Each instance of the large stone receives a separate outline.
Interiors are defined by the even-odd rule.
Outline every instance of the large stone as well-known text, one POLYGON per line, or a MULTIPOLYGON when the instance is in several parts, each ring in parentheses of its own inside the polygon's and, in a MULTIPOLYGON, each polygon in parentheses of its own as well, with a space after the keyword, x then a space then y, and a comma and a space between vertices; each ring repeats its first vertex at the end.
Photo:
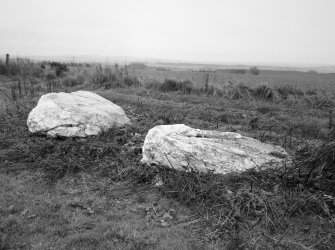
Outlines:
POLYGON ((40 99, 37 105, 30 113, 27 120, 27 124, 30 132, 35 133, 45 133, 53 137, 57 136, 74 137, 84 137, 94 135, 96 135, 113 127, 120 127, 130 123, 129 119, 122 108, 94 93, 86 91, 76 91, 78 92, 66 93, 51 93, 43 95, 40 99))
POLYGON ((144 142, 142 163, 153 164, 181 170, 188 170, 192 169, 202 172, 212 171, 219 174, 226 174, 232 172, 241 172, 250 169, 254 169, 258 170, 273 167, 277 167, 290 158, 283 148, 269 144, 263 143, 255 139, 248 137, 244 137, 237 133, 200 130, 189 127, 182 124, 176 125, 165 125, 157 126, 149 130, 144 142))

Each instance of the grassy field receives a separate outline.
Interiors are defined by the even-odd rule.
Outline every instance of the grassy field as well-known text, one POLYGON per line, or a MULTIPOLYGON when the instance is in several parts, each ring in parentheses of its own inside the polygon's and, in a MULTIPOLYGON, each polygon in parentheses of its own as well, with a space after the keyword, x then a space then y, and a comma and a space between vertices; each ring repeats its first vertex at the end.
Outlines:
POLYGON ((335 74, 264 71, 257 75, 248 73, 238 74, 223 70, 214 72, 190 70, 178 70, 132 66, 108 66, 93 64, 67 64, 34 63, 24 60, 11 62, 10 68, 0 64, 0 249, 254 249, 335 249, 334 215, 335 207, 334 129, 333 119, 335 74), (147 131, 155 125, 182 123, 196 128, 225 131, 233 131, 284 147, 292 155, 293 163, 280 169, 258 173, 252 172, 222 176, 210 174, 176 172, 162 167, 150 167, 140 164, 142 145, 147 131), (92 91, 121 106, 132 121, 132 125, 121 129, 113 129, 96 137, 75 139, 53 139, 29 133, 26 126, 27 116, 42 94, 49 92, 74 91, 80 89, 92 91), (155 186, 158 177, 164 182, 163 186, 155 186))
POLYGON ((263 84, 267 84, 273 87, 279 87, 287 84, 305 90, 321 89, 334 91, 335 77, 335 73, 329 73, 319 74, 314 71, 307 72, 291 71, 262 70, 261 74, 257 75, 251 74, 247 69, 241 72, 235 69, 210 69, 196 70, 180 68, 176 67, 172 68, 152 67, 136 68, 131 72, 144 81, 156 80, 157 81, 164 81, 165 79, 182 80, 190 80, 200 86, 204 85, 206 79, 206 75, 208 74, 209 84, 215 85, 223 88, 232 83, 236 84, 241 82, 255 86, 263 84))

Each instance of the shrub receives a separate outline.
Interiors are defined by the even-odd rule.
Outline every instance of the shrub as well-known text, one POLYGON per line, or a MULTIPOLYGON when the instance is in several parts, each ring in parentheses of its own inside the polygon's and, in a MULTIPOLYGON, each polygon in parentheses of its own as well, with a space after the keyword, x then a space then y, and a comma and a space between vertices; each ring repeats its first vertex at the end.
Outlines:
POLYGON ((254 75, 258 75, 260 72, 260 70, 258 68, 254 66, 255 67, 250 67, 249 72, 254 75))
POLYGON ((302 96, 304 95, 304 91, 294 86, 287 84, 285 85, 283 85, 276 88, 277 91, 280 96, 285 99, 290 95, 302 96))
POLYGON ((188 94, 192 92, 193 88, 193 82, 189 81, 190 80, 182 81, 178 81, 167 79, 166 79, 163 84, 160 85, 159 90, 165 92, 180 92, 184 94, 188 94))
POLYGON ((145 82, 145 88, 150 89, 160 89, 160 87, 162 84, 160 81, 151 79, 145 82))
POLYGON ((140 82, 137 78, 133 77, 125 77, 124 80, 123 79, 125 85, 129 87, 131 86, 135 87, 139 87, 140 86, 140 82))
POLYGON ((236 86, 233 86, 229 93, 230 98, 235 100, 242 99, 250 99, 251 97, 250 92, 252 92, 252 89, 245 85, 241 83, 236 86))
POLYGON ((253 93, 254 97, 266 100, 274 100, 276 98, 276 94, 274 90, 274 89, 269 86, 264 84, 264 85, 259 86, 255 89, 254 89, 253 93))
POLYGON ((54 73, 52 72, 51 72, 47 74, 46 77, 47 81, 52 81, 56 79, 56 77, 54 73))
POLYGON ((80 85, 83 85, 85 81, 85 77, 82 75, 78 75, 76 76, 68 77, 63 81, 63 85, 65 85, 67 87, 72 87, 80 85))
POLYGON ((193 90, 193 82, 189 81, 191 80, 185 80, 187 81, 183 81, 179 83, 180 85, 180 91, 184 94, 190 94, 193 90))
POLYGON ((167 78, 161 86, 160 85, 160 90, 164 92, 167 92, 178 91, 178 85, 177 81, 168 79, 167 78))
POLYGON ((51 62, 49 63, 50 67, 54 69, 57 76, 61 76, 64 73, 68 71, 67 65, 65 64, 64 64, 57 62, 51 62))

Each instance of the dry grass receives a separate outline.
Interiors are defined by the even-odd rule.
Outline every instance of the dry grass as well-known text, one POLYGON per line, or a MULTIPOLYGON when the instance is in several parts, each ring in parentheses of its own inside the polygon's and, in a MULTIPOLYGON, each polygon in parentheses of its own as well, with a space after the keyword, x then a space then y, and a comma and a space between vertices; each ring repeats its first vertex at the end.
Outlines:
MULTIPOLYGON (((307 186, 299 185, 299 179, 287 174, 292 170, 283 171, 255 173, 251 172, 240 175, 233 174, 224 176, 210 175, 203 175, 199 173, 178 173, 174 171, 161 169, 160 174, 165 185, 162 189, 166 196, 177 199, 186 205, 192 206, 194 213, 198 214, 198 218, 194 225, 194 230, 204 242, 217 240, 225 242, 227 249, 232 243, 237 248, 257 248, 294 247, 291 241, 298 242, 306 248, 314 244, 310 239, 311 235, 302 233, 298 237, 289 233, 293 230, 310 231, 315 225, 314 216, 318 215, 324 225, 329 237, 322 242, 316 247, 331 247, 335 242, 335 238, 332 230, 334 219, 333 208, 334 198, 325 197, 323 193, 310 193, 307 186), (277 239, 271 242, 270 238, 277 239)), ((326 232, 320 229, 313 238, 322 238, 326 232)))
MULTIPOLYGON (((71 66, 66 74, 54 79, 47 79, 50 69, 38 76, 34 76, 28 80, 40 84, 25 84, 29 77, 22 77, 21 94, 17 81, 11 81, 14 77, 0 78, 7 81, 1 92, 2 100, 0 135, 0 183, 1 187, 0 228, 0 248, 29 248, 44 249, 50 247, 66 249, 195 249, 199 248, 216 249, 333 249, 335 245, 334 224, 334 154, 333 131, 327 126, 329 104, 334 101, 327 95, 303 92, 286 86, 279 88, 268 85, 233 84, 221 89, 222 96, 200 91, 182 91, 183 85, 177 86, 179 92, 162 92, 157 88, 135 80, 134 76, 119 69, 95 66, 71 66), (283 146, 294 156, 294 163, 276 171, 221 176, 209 174, 178 172, 158 167, 154 168, 140 165, 142 143, 148 130, 155 125, 183 123, 193 127, 226 131, 235 131, 283 146), (124 108, 133 125, 119 130, 111 130, 98 136, 84 139, 53 139, 29 134, 26 127, 26 117, 41 95, 51 90, 70 91, 83 88, 94 91, 124 108), (165 213, 173 215, 168 227, 162 227, 161 222, 165 213), (158 175, 165 184, 158 190, 152 186, 158 175), (315 119, 310 122, 304 118, 315 119)), ((176 72, 162 71, 159 73, 168 75, 176 72)), ((209 80, 214 79, 214 75, 209 75, 209 80)))

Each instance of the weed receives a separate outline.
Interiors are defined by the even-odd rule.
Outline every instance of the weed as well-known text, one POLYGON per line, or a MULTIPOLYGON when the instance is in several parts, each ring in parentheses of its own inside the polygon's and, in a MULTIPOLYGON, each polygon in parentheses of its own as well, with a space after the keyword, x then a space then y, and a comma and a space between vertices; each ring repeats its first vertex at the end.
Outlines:
POLYGON ((253 91, 253 95, 257 98, 263 99, 267 101, 271 101, 275 99, 276 99, 276 93, 274 89, 269 86, 265 84, 258 87, 253 91))

